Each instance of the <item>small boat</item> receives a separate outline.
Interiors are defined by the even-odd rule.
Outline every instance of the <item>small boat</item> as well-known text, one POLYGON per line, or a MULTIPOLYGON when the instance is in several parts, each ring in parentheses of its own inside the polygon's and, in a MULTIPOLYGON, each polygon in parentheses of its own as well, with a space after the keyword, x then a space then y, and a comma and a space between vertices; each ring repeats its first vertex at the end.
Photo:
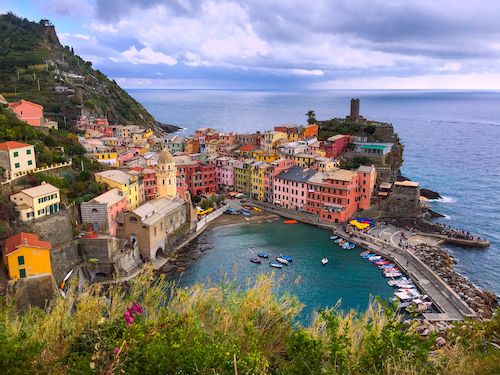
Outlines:
POLYGON ((252 208, 251 207, 246 205, 244 206, 243 207, 243 208, 248 210, 252 208))
POLYGON ((249 260, 254 263, 259 263, 260 265, 261 261, 261 260, 257 258, 253 258, 249 260))
POLYGON ((345 241, 341 238, 339 238, 333 242, 340 243, 341 241, 345 241))
POLYGON ((339 237, 337 236, 330 236, 330 239, 333 240, 337 239, 339 237))
POLYGON ((251 215, 247 212, 242 212, 242 215, 247 216, 247 217, 251 215))
POLYGON ((280 263, 287 265, 289 264, 289 261, 283 258, 279 257, 277 257, 276 260, 280 263))
POLYGON ((406 311, 410 313, 415 313, 420 314, 426 311, 432 304, 432 302, 426 302, 419 300, 414 300, 410 306, 406 307, 406 311))
POLYGON ((280 257, 288 261, 289 262, 293 262, 293 258, 285 255, 280 254, 280 257))
POLYGON ((341 240, 339 243, 340 246, 341 244, 341 246, 348 241, 344 240, 341 240))
POLYGON ((269 255, 264 253, 258 253, 258 255, 257 253, 258 257, 265 258, 269 258, 269 255))
POLYGON ((390 273, 385 273, 384 276, 388 278, 392 278, 402 276, 402 273, 400 272, 394 272, 390 273))
POLYGON ((347 249, 348 246, 350 245, 349 242, 346 241, 342 246, 342 248, 347 249))
POLYGON ((383 269, 383 272, 386 273, 400 272, 397 267, 393 267, 395 268, 391 268, 383 269))
POLYGON ((370 254, 369 251, 365 251, 361 253, 360 254, 361 257, 368 256, 370 254))
POLYGON ((381 260, 374 263, 374 264, 378 266, 383 265, 389 264, 390 262, 385 260, 383 261, 381 260))
POLYGON ((262 211, 262 209, 255 207, 253 207, 255 211, 262 211))
POLYGON ((278 263, 270 262, 272 263, 269 263, 270 266, 276 268, 282 268, 283 266, 282 264, 278 263))
POLYGON ((247 212, 249 212, 249 209, 245 207, 244 208, 243 206, 242 211, 247 212))
POLYGON ((356 245, 355 244, 351 244, 348 248, 350 250, 354 249, 356 245))
POLYGON ((325 256, 321 261, 322 264, 325 265, 328 263, 328 260, 325 256))
POLYGON ((299 223, 295 220, 285 220, 284 223, 287 224, 294 224, 299 223))

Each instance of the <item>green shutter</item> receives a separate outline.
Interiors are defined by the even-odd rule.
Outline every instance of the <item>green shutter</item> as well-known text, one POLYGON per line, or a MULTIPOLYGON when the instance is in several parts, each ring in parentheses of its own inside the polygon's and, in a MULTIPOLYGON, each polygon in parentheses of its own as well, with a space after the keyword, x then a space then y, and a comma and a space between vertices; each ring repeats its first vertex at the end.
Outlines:
POLYGON ((26 278, 26 271, 25 269, 21 269, 19 270, 20 278, 26 278))
POLYGON ((20 266, 25 264, 24 257, 25 256, 18 256, 18 265, 20 265, 20 266))

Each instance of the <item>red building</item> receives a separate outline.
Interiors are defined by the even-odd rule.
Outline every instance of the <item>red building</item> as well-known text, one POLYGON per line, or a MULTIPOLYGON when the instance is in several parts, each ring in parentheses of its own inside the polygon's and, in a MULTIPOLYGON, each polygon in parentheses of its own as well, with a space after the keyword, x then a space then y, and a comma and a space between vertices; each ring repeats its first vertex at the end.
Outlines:
POLYGON ((23 100, 18 101, 20 102, 9 103, 9 109, 21 120, 28 123, 29 125, 38 127, 42 125, 43 121, 43 107, 35 103, 23 100))
POLYGON ((147 168, 142 171, 143 175, 144 187, 145 196, 146 200, 155 199, 157 195, 157 183, 156 170, 154 169, 147 168))
POLYGON ((208 193, 212 193, 216 192, 215 185, 216 178, 215 173, 215 165, 204 163, 198 160, 192 160, 188 155, 183 155, 174 157, 177 170, 177 191, 180 196, 187 189, 194 195, 199 195, 208 193))
POLYGON ((341 154, 345 151, 349 143, 353 142, 353 137, 346 135, 340 135, 340 134, 328 138, 326 141, 321 142, 320 149, 326 151, 326 157, 330 157, 335 158, 341 154))
POLYGON ((356 171, 340 170, 333 172, 318 172, 308 180, 308 189, 306 211, 310 213, 317 214, 321 220, 338 223, 347 222, 352 216, 357 209, 366 209, 370 207, 370 200, 373 190, 376 177, 376 173, 375 168, 362 166, 356 171))

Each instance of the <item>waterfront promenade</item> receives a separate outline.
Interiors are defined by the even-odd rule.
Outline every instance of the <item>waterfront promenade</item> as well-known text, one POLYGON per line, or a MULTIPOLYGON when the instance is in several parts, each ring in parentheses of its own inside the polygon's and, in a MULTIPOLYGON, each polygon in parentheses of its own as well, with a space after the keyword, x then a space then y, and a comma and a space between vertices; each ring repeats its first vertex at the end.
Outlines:
POLYGON ((401 248, 394 242, 394 238, 399 230, 391 226, 390 239, 384 238, 356 231, 351 235, 345 232, 342 224, 320 222, 318 216, 281 208, 253 200, 248 199, 247 202, 264 210, 272 212, 283 217, 314 225, 331 230, 337 235, 360 247, 388 258, 394 261, 400 269, 410 277, 424 294, 427 294, 435 307, 440 312, 424 314, 424 318, 430 321, 457 321, 462 320, 466 317, 474 318, 478 315, 467 305, 453 289, 420 259, 409 250, 401 248))

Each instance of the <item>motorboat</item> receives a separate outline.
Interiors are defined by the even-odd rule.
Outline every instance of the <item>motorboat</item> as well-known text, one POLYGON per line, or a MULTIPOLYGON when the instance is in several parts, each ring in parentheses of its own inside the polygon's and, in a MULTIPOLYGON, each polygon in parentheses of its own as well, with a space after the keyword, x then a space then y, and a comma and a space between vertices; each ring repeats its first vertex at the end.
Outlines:
POLYGON ((249 260, 251 261, 251 262, 260 264, 261 262, 261 260, 257 258, 253 258, 249 260))
POLYGON ((333 240, 337 239, 339 237, 335 235, 336 236, 330 236, 330 239, 333 240))
POLYGON ((268 264, 272 267, 277 268, 282 268, 283 266, 282 264, 273 262, 271 262, 268 264))
POLYGON ((279 263, 287 265, 289 264, 289 261, 281 257, 277 257, 276 259, 279 263))
POLYGON ((386 273, 401 272, 397 269, 399 268, 393 267, 395 268, 386 268, 382 270, 385 274, 386 273))
POLYGON ((289 262, 293 262, 293 258, 282 254, 280 254, 280 257, 288 261, 289 262))
POLYGON ((247 216, 247 217, 251 215, 247 212, 242 212, 242 215, 247 216))
POLYGON ((342 246, 342 248, 346 249, 350 246, 349 242, 346 241, 342 246))
POLYGON ((269 255, 264 253, 258 253, 258 255, 257 253, 258 257, 265 258, 269 258, 269 255))
POLYGON ((351 245, 347 248, 350 250, 354 249, 356 245, 354 244, 349 244, 351 245))
POLYGON ((360 254, 361 257, 366 256, 371 253, 368 252, 370 251, 365 251, 361 253, 360 254))
POLYGON ((406 284, 410 284, 413 285, 413 281, 410 279, 406 277, 402 277, 399 279, 395 279, 388 281, 389 286, 396 286, 401 287, 400 285, 406 284))
POLYGON ((415 313, 420 314, 426 311, 432 304, 432 302, 425 302, 419 299, 416 299, 412 301, 412 302, 405 310, 410 313, 415 313))
POLYGON ((294 224, 299 223, 295 220, 285 220, 284 223, 287 224, 294 224))
POLYGON ((392 278, 402 276, 402 273, 400 272, 393 272, 389 273, 385 273, 384 276, 388 278, 392 278))
POLYGON ((343 238, 339 238, 333 242, 339 243, 345 240, 341 239, 343 238))
POLYGON ((241 210, 245 212, 249 212, 249 209, 245 207, 244 206, 241 210))
POLYGON ((321 261, 322 264, 325 265, 328 263, 328 260, 325 256, 321 261))

